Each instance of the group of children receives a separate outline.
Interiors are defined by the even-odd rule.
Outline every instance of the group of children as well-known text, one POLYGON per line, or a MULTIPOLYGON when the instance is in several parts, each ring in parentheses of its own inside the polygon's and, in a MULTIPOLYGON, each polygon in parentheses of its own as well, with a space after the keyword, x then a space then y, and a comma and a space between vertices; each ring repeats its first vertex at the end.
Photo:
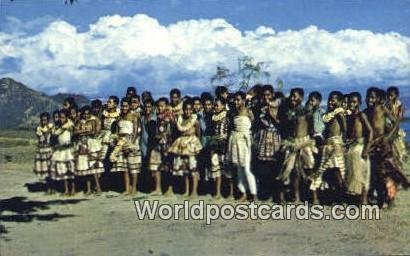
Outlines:
POLYGON ((116 173, 122 173, 124 194, 136 193, 140 172, 149 172, 152 176, 152 195, 168 195, 179 189, 187 196, 196 197, 200 189, 218 198, 235 196, 241 201, 267 197, 283 202, 291 198, 295 201, 308 200, 318 203, 323 194, 336 203, 345 200, 347 195, 360 197, 364 205, 370 199, 382 207, 386 203, 390 206, 396 196, 398 186, 408 187, 409 183, 403 171, 406 152, 404 141, 404 133, 399 127, 404 115, 404 106, 399 100, 399 89, 391 86, 387 91, 374 87, 368 88, 366 95, 367 109, 361 110, 362 98, 359 92, 344 94, 339 91, 333 91, 329 94, 326 112, 320 107, 322 95, 316 91, 309 94, 307 102, 303 106, 304 92, 303 88, 293 88, 287 98, 282 92, 274 92, 272 85, 256 85, 246 92, 230 93, 225 86, 216 87, 214 95, 205 91, 200 97, 182 97, 179 89, 171 89, 169 99, 163 96, 155 101, 148 90, 138 96, 135 87, 129 87, 124 98, 120 100, 115 96, 110 96, 105 105, 97 99, 79 109, 72 97, 65 99, 62 109, 53 113, 52 117, 47 113, 42 113, 36 132, 38 141, 34 172, 45 179, 50 193, 55 192, 59 180, 64 182, 65 195, 76 194, 76 184, 86 184, 86 193, 101 192, 100 180, 103 175, 108 180, 116 173))

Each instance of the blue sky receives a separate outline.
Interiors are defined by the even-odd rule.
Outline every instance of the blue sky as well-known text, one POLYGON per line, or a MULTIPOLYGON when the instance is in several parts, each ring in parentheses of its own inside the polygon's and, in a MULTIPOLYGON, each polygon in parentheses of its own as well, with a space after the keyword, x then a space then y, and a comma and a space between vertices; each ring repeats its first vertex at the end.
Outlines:
MULTIPOLYGON (((182 87, 186 92, 193 93, 210 89, 209 81, 217 65, 224 66, 235 72, 238 57, 247 55, 268 64, 264 68, 272 74, 270 82, 279 76, 288 86, 299 85, 324 90, 329 88, 366 86, 372 84, 383 86, 395 84, 401 87, 405 94, 409 94, 410 74, 409 54, 410 44, 410 1, 404 0, 338 0, 306 0, 260 1, 229 0, 117 1, 79 0, 73 5, 64 5, 64 0, 0 0, 0 76, 10 76, 36 89, 46 92, 69 91, 81 92, 94 97, 119 92, 133 83, 142 89, 150 89, 154 86, 158 94, 165 94, 170 87, 182 87)), ((264 78, 257 78, 263 82, 264 78)))

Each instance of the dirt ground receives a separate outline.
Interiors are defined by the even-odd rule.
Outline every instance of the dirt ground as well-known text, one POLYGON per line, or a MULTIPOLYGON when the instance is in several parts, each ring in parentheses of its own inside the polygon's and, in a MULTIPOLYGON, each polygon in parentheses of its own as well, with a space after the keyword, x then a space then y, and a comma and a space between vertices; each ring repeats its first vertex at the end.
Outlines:
MULTIPOLYGON (((138 220, 132 199, 159 199, 164 203, 181 203, 183 198, 178 195, 169 198, 161 197, 150 197, 142 192, 135 196, 123 196, 114 192, 106 192, 99 196, 85 196, 81 193, 68 198, 57 195, 49 196, 38 188, 37 180, 32 173, 30 164, 18 164, 8 163, 1 165, 0 194, 1 201, 0 210, 1 231, 0 244, 0 255, 135 255, 300 255, 317 255, 321 254, 342 255, 373 255, 410 254, 410 191, 400 191, 395 208, 381 211, 381 220, 324 220, 320 221, 308 220, 235 220, 229 221, 219 220, 213 221, 211 225, 205 225, 204 221, 188 220, 138 220)), ((207 202, 214 202, 211 197, 200 197, 207 202)))

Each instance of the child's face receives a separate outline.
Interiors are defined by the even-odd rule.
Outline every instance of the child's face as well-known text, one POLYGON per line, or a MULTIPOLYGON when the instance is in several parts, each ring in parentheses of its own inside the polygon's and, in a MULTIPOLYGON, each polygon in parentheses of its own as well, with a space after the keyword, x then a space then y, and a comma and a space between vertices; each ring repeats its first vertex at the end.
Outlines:
POLYGON ((214 107, 215 112, 218 113, 222 112, 225 108, 225 106, 221 103, 222 102, 218 100, 218 101, 215 102, 214 107))
POLYGON ((375 104, 377 100, 377 97, 376 92, 373 91, 369 93, 366 98, 366 103, 368 107, 373 107, 375 104))
POLYGON ((81 114, 82 119, 86 120, 90 118, 90 114, 89 110, 85 110, 82 114, 82 116, 81 114))
POLYGON ((301 96, 298 92, 293 92, 290 97, 290 101, 293 106, 297 106, 298 105, 302 102, 303 98, 301 96))
POLYGON ((123 114, 127 114, 129 112, 130 106, 128 103, 129 102, 122 102, 121 106, 121 110, 123 114))
POLYGON ((64 113, 60 113, 59 118, 61 124, 65 124, 67 121, 67 117, 64 113))
POLYGON ((193 106, 191 104, 187 104, 183 110, 184 116, 186 117, 188 117, 192 116, 193 112, 193 106))
POLYGON ((134 110, 138 109, 140 106, 140 100, 139 102, 138 98, 133 98, 131 102, 131 109, 134 110))
POLYGON ((63 104, 63 109, 67 109, 67 111, 70 107, 70 103, 68 101, 64 101, 63 104))
POLYGON ((203 103, 204 111, 207 112, 211 112, 213 107, 212 101, 210 100, 205 100, 204 105, 203 103))
POLYGON ((112 109, 116 107, 115 101, 112 99, 108 99, 107 104, 107 109, 112 109))
POLYGON ((271 91, 267 90, 266 89, 263 93, 263 97, 264 103, 268 103, 269 102, 273 99, 273 95, 271 91))
POLYGON ((337 96, 335 95, 333 95, 333 96, 329 98, 328 103, 328 108, 329 110, 333 110, 340 106, 340 102, 337 96))
POLYGON ((353 97, 350 97, 348 105, 349 109, 353 111, 359 109, 360 105, 359 99, 355 96, 351 96, 353 97))
POLYGON ((164 101, 160 101, 159 103, 158 101, 157 107, 158 113, 164 113, 166 109, 166 103, 164 101))
POLYGON ((41 117, 41 125, 43 126, 47 125, 49 121, 47 117, 41 117))
POLYGON ((59 121, 59 114, 57 113, 55 113, 53 117, 55 123, 59 121))
POLYGON ((144 107, 144 111, 146 115, 150 115, 153 111, 153 107, 151 103, 145 103, 144 107))
POLYGON ((70 110, 70 117, 74 120, 77 116, 77 110, 73 108, 70 110))
POLYGON ((240 109, 243 105, 244 101, 241 97, 242 96, 237 95, 236 97, 235 95, 234 101, 235 107, 236 109, 240 109))
POLYGON ((391 91, 389 92, 388 93, 388 97, 389 101, 395 101, 397 98, 397 94, 395 92, 391 91))
POLYGON ((308 101, 308 106, 314 109, 316 109, 318 106, 319 108, 320 102, 317 98, 314 97, 310 97, 308 101))
POLYGON ((202 105, 200 101, 201 100, 195 100, 193 104, 193 111, 196 113, 200 112, 202 107, 202 105))
POLYGON ((176 105, 178 104, 180 100, 180 96, 177 94, 175 93, 170 96, 171 103, 172 105, 176 105))

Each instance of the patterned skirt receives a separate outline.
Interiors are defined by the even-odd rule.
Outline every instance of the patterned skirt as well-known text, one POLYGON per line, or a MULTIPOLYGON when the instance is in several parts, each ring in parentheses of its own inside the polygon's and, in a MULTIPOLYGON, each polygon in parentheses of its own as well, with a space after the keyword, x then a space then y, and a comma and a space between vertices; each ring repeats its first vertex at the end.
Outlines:
POLYGON ((173 166, 173 175, 177 176, 181 176, 188 175, 195 176, 199 178, 199 173, 197 169, 197 161, 196 156, 179 156, 179 155, 174 157, 173 166))
POLYGON ((344 147, 343 140, 341 136, 335 136, 330 138, 326 139, 325 143, 322 149, 321 159, 319 168, 317 173, 315 173, 311 184, 310 189, 314 190, 322 186, 324 186, 322 178, 322 174, 329 168, 338 168, 343 179, 345 176, 345 166, 344 147))
POLYGON ((110 159, 116 158, 111 169, 111 172, 128 172, 132 174, 136 174, 140 172, 142 164, 142 157, 141 152, 139 148, 139 142, 133 143, 131 142, 129 137, 119 137, 116 145, 113 150, 111 154, 110 159))
POLYGON ((357 143, 350 145, 345 157, 346 161, 346 172, 345 179, 347 190, 347 192, 351 194, 358 195, 362 194, 363 189, 368 190, 370 183, 370 163, 369 159, 363 159, 362 155, 364 144, 358 141, 357 143))
POLYGON ((275 131, 273 131, 268 129, 264 129, 259 132, 259 139, 257 145, 257 154, 256 156, 258 160, 265 161, 274 161, 276 153, 279 151, 281 144, 281 139, 279 134, 275 131))
POLYGON ((38 147, 36 151, 35 158, 34 168, 33 170, 37 177, 42 178, 50 177, 50 175, 49 170, 51 161, 52 153, 52 148, 50 147, 38 147))
POLYGON ((73 148, 68 146, 64 148, 57 148, 53 153, 51 158, 50 171, 51 178, 55 180, 61 180, 74 179, 75 169, 75 160, 73 152, 73 148))
POLYGON ((84 176, 96 174, 104 172, 102 161, 98 158, 101 150, 101 144, 99 140, 94 138, 81 138, 79 142, 77 143, 76 148, 76 156, 75 160, 76 168, 76 176, 84 176))

